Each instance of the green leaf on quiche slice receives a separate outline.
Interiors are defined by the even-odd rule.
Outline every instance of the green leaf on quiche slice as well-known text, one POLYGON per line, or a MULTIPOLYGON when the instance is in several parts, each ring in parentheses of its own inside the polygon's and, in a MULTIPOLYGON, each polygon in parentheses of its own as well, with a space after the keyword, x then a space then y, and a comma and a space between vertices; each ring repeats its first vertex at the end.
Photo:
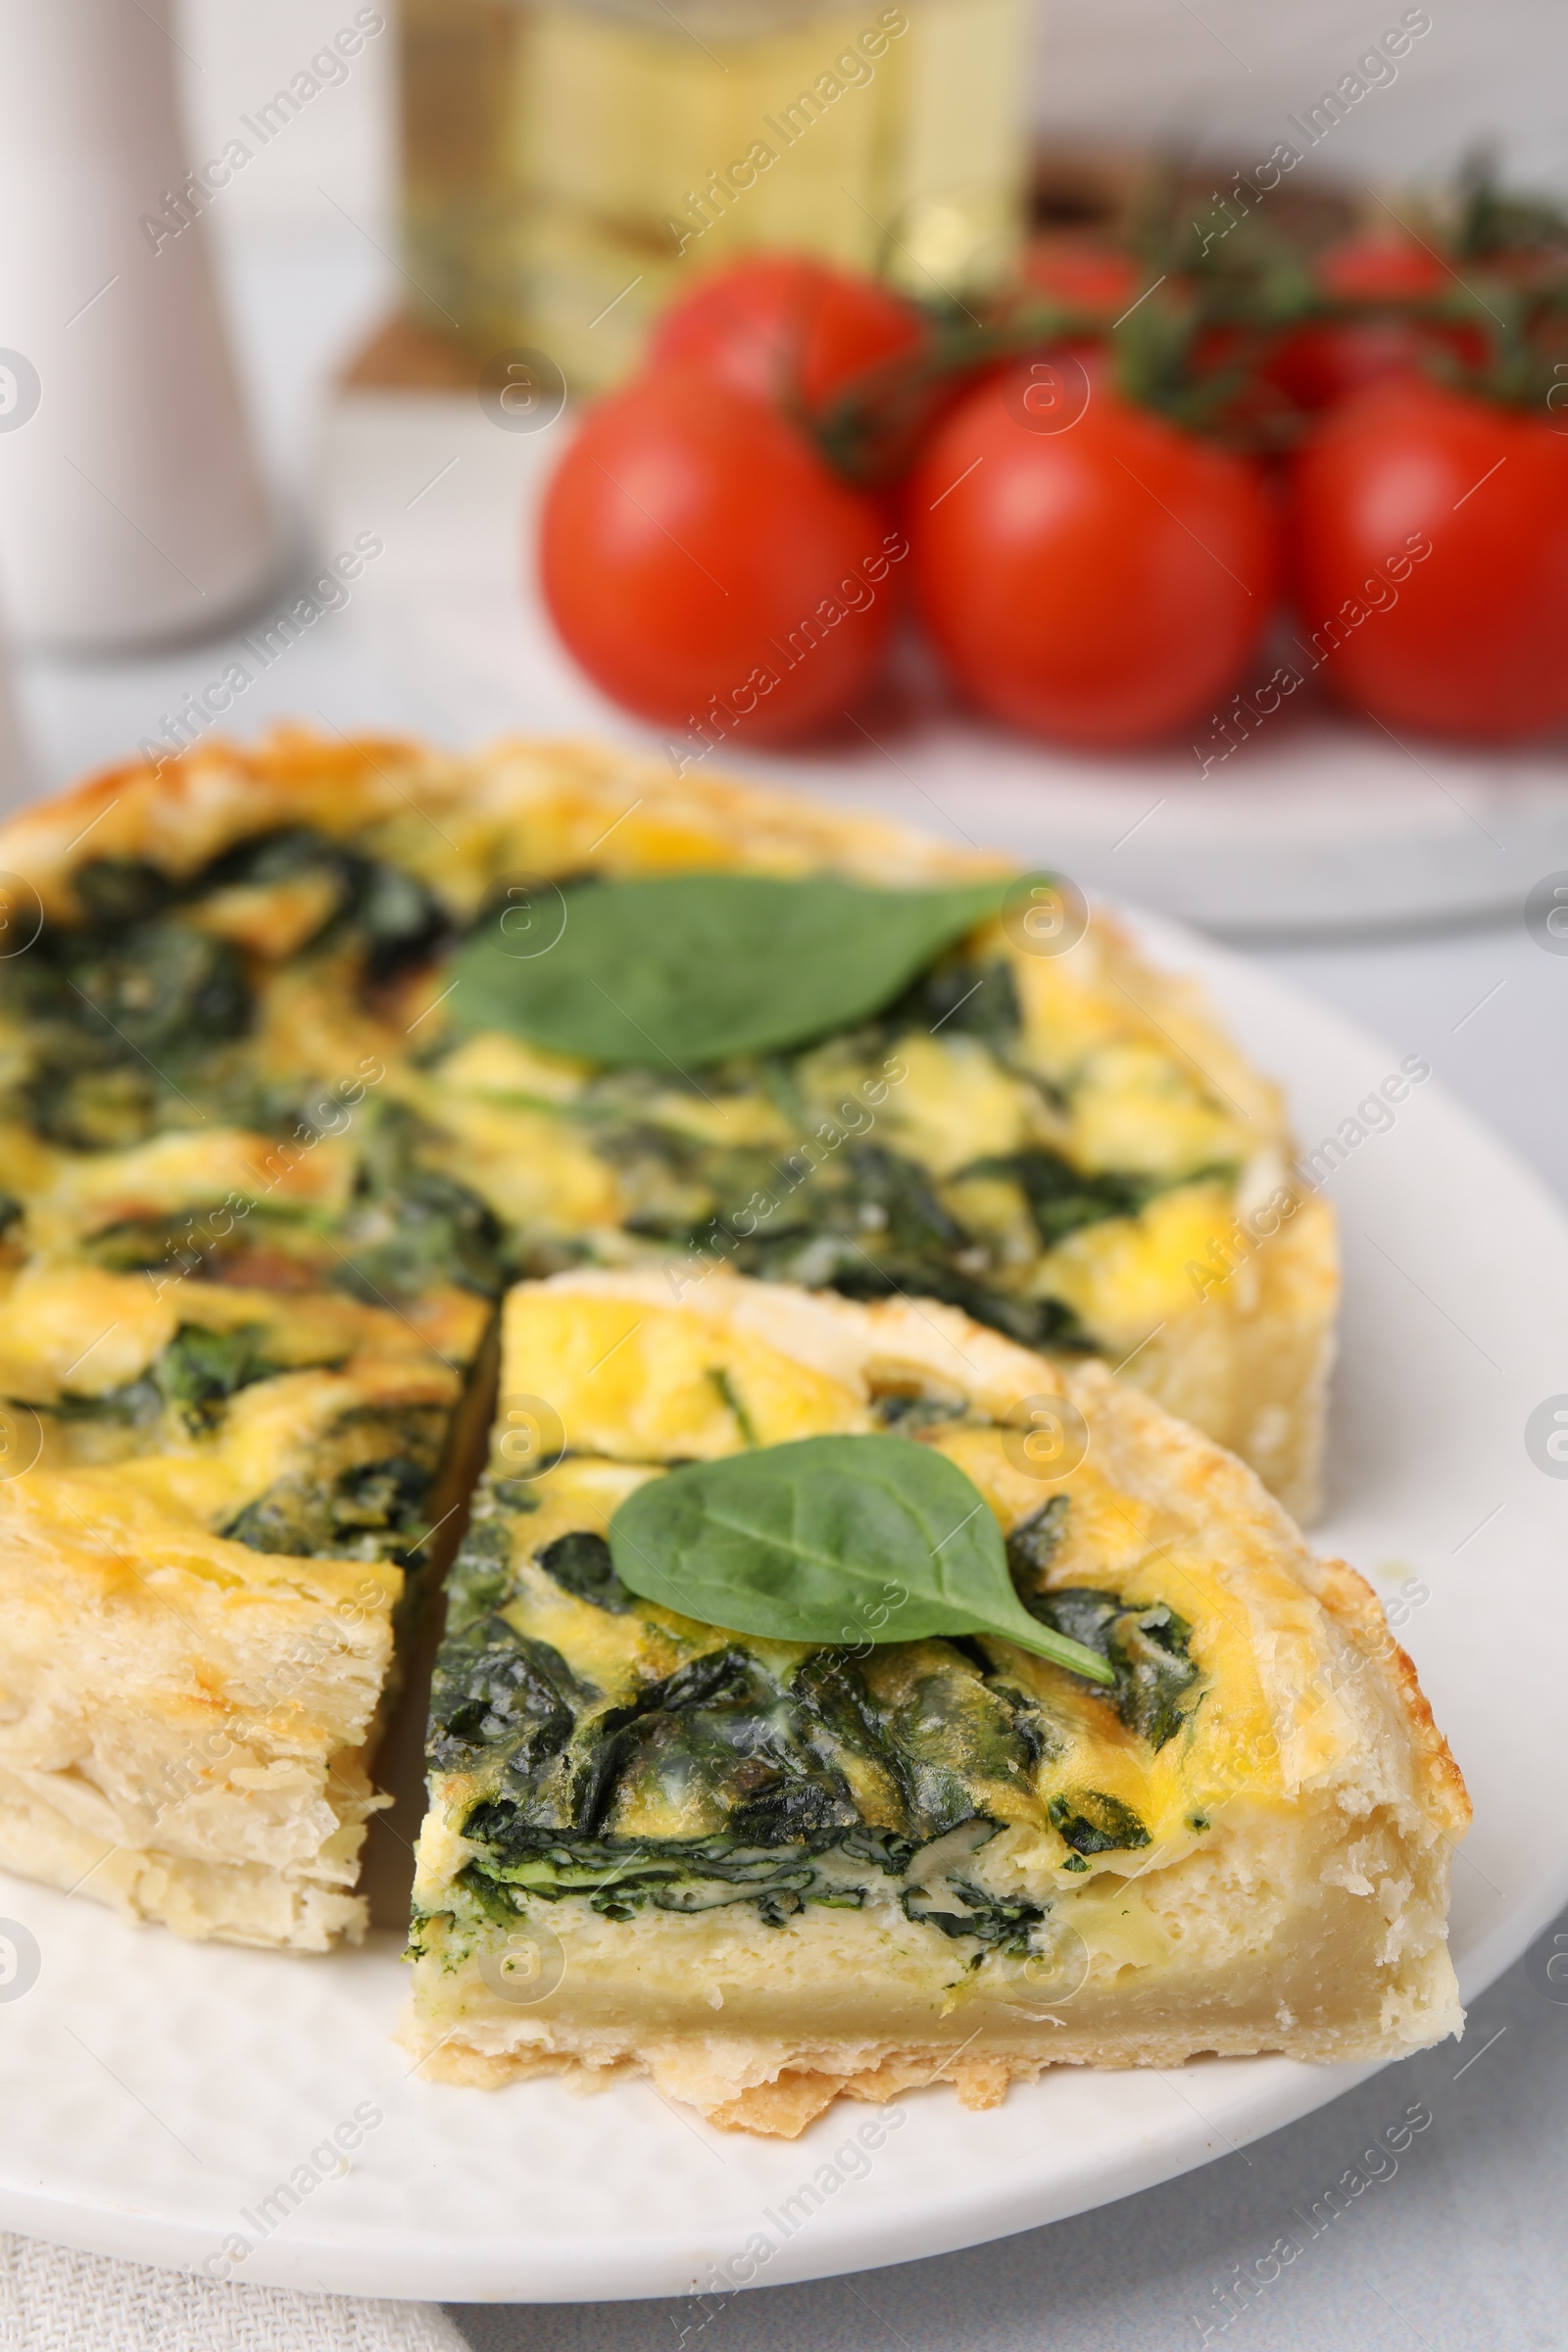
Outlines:
POLYGON ((451 1019, 462 1030, 502 1029, 545 1049, 604 1065, 689 1069, 802 1045, 882 1011, 940 954, 998 911, 1012 877, 997 876, 941 888, 885 891, 830 875, 786 878, 746 872, 700 872, 575 883, 564 888, 547 922, 508 925, 509 908, 494 907, 459 951, 452 965, 451 1019), (535 954, 518 948, 553 935, 535 954))
POLYGON ((1113 1687, 1116 1674, 1103 1656, 1032 1617, 1013 1591, 1000 1525, 973 1482, 950 1457, 902 1437, 866 1434, 809 1438, 713 1461, 683 1465, 641 1486, 619 1505, 609 1528, 613 1566, 623 1585, 637 1595, 703 1622, 765 1638, 823 1644, 906 1642, 934 1636, 983 1633, 1000 1637, 1098 1684, 1113 1687))

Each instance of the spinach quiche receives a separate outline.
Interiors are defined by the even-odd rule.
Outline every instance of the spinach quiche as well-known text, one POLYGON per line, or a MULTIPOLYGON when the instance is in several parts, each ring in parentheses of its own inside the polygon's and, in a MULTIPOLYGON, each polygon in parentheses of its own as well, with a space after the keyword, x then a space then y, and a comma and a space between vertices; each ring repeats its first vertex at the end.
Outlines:
POLYGON ((1195 2054, 1281 2051, 1318 2062, 1394 2056, 1444 2037, 1461 2022, 1445 1935, 1449 1856, 1469 1818, 1463 1784, 1371 1591, 1344 1564, 1315 1559, 1247 1466, 1088 1359, 1051 1363, 943 1303, 847 1300, 722 1274, 677 1304, 659 1272, 592 1270, 519 1286, 509 1295, 492 1455, 452 1578, 429 1723, 430 1792, 415 1886, 415 2002, 404 2032, 427 2078, 486 2085, 555 2070, 590 2086, 633 2071, 720 2125, 792 2136, 839 2094, 878 2101, 941 2079, 976 2107, 1053 2063, 1173 2065, 1195 2054), (876 1489, 935 1497, 936 1518, 878 1515, 876 1489))
POLYGON ((735 1277, 860 1300, 943 1302, 1016 1346, 1085 1369, 1101 1359, 1237 1452, 1298 1513, 1312 1508, 1338 1285, 1330 1211, 1294 1182, 1281 1105, 1187 986, 1149 969, 1109 919, 1040 929, 1004 864, 772 792, 682 779, 616 752, 514 741, 463 760, 396 741, 281 732, 251 750, 219 744, 108 773, 0 829, 0 1862, 193 1934, 318 1949, 365 1923, 355 1879, 395 1665, 461 1527, 493 1312, 509 1285, 581 1269, 651 1272, 691 1308, 735 1277))
POLYGON ((860 1297, 934 1296, 1028 1346, 1095 1353, 1244 1457, 1303 1522, 1314 1511, 1339 1278, 1331 1210, 1296 1181, 1280 1097, 1225 1037, 1194 985, 1150 968, 1110 918, 1039 927, 1008 914, 1003 862, 777 792, 687 778, 612 750, 512 741, 465 761, 402 743, 283 733, 249 751, 214 744, 153 767, 119 769, 0 828, 0 869, 47 927, 31 953, 0 961, 0 1100, 24 1248, 86 1242, 103 1260, 163 1250, 341 1287, 343 1249, 388 1298, 450 1282, 480 1296, 577 1264, 675 1260, 860 1297), (716 934, 647 904, 648 885, 726 881, 843 893, 803 929, 743 900, 716 934), (841 971, 823 946, 868 928, 867 892, 890 905, 949 898, 960 919, 928 925, 933 951, 841 971), (685 979, 711 1011, 745 999, 759 1050, 722 1053, 724 1023, 696 1051, 647 954, 650 921, 689 956, 685 979), (148 1197, 135 1217, 106 1214, 124 1166, 148 1197), (234 1194, 248 1212, 221 1233, 206 1214, 234 1194), (348 1118, 333 1098, 383 1069, 348 1118))

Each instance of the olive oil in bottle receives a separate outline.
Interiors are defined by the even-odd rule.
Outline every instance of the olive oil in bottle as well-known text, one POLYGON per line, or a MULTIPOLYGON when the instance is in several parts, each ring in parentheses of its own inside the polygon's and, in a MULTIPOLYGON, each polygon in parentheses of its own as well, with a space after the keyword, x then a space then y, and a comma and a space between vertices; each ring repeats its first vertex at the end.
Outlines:
POLYGON ((1020 242, 1026 155, 1023 54, 1027 0, 678 0, 678 10, 661 0, 402 0, 405 252, 421 318, 486 355, 520 345, 548 352, 575 391, 614 382, 636 365, 650 321, 668 299, 713 266, 757 248, 799 250, 879 274, 923 301, 964 303, 1005 277, 1020 242))

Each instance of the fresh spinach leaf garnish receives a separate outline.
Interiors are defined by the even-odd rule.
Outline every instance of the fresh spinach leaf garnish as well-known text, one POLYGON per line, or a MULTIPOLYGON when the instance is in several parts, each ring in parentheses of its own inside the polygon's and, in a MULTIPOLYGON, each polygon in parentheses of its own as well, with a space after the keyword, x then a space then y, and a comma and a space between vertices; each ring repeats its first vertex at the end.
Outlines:
POLYGON ((514 955, 494 916, 483 920, 455 957, 451 1017, 461 1029, 506 1029, 539 1046, 605 1065, 688 1069, 798 1045, 854 1025, 884 1008, 943 951, 998 911, 1007 881, 1002 877, 926 890, 882 890, 824 874, 790 879, 746 872, 700 872, 573 884, 564 891, 565 926, 553 947, 526 959, 514 955))
POLYGON ((610 1526, 610 1543, 616 1572, 629 1591, 701 1621, 764 1637, 816 1643, 907 1642, 941 1634, 991 1633, 1105 1686, 1116 1681, 1105 1657, 1028 1614, 1012 1588, 999 1525, 972 1481, 948 1456, 896 1437, 871 1434, 810 1438, 710 1462, 690 1464, 649 1481, 622 1501, 610 1526))

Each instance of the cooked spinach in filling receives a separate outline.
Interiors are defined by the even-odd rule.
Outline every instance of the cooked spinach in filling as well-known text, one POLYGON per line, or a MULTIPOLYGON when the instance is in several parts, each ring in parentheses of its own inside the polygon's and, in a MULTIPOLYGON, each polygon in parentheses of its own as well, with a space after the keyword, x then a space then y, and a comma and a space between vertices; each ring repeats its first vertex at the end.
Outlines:
POLYGON ((1060 1097, 1018 1059, 1020 1014, 1010 971, 1004 963, 978 964, 949 956, 875 1022, 823 1046, 731 1065, 685 1092, 690 1110, 758 1099, 777 1112, 789 1145, 744 1148, 706 1140, 683 1114, 680 1083, 642 1072, 605 1073, 557 1115, 569 1119, 616 1173, 630 1199, 627 1231, 687 1254, 695 1278, 716 1261, 745 1276, 825 1288, 866 1300, 902 1293, 943 1299, 1029 1346, 1089 1347, 1091 1340, 1065 1299, 1030 1288, 1038 1258, 1084 1226, 1138 1214, 1156 1194, 1195 1177, 1083 1172, 1059 1151, 1038 1144, 1007 1154, 980 1154, 939 1179, 915 1155, 879 1136, 874 1113, 904 1082, 899 1049, 911 1038, 964 1039, 1038 1095, 1044 1115, 1060 1115, 1060 1097))
POLYGON ((475 1094, 440 991, 412 1018, 398 991, 474 937, 493 909, 457 916, 416 873, 303 825, 243 839, 182 880, 138 859, 97 858, 74 875, 83 920, 48 923, 30 953, 0 962, 0 1109, 49 1144, 80 1155, 130 1152, 167 1133, 236 1130, 270 1140, 279 1166, 325 1144, 352 1160, 346 1187, 306 1199, 267 1174, 241 1200, 224 1190, 167 1209, 138 1205, 84 1232, 81 1244, 100 1264, 279 1289, 334 1288, 395 1305, 444 1284, 495 1298, 511 1281, 581 1262, 675 1255, 698 1280, 713 1266, 867 1299, 900 1294, 943 1299, 1031 1347, 1098 1344, 1047 1261, 1085 1228, 1138 1217, 1163 1191, 1234 1175, 1226 1151, 1189 1142, 1137 1167, 1088 1166, 1070 1143, 1075 1079, 1050 1080, 1028 1040, 1011 966, 964 948, 947 951, 876 1017, 817 1043, 706 1068, 590 1068, 475 1094), (970 1105, 988 1087, 1014 1102, 1010 1149, 987 1149, 984 1118, 971 1155, 953 1164, 952 1138, 970 1132, 970 1105), (355 1064, 333 1041, 368 1019, 384 1044, 379 1078, 342 1092, 355 1064), (559 1150, 579 1176, 534 1197, 508 1172, 559 1150), (501 1118, 487 1164, 466 1148, 475 1114, 501 1118), (508 1144, 506 1116, 534 1121, 508 1144))
MULTIPOLYGON (((1056 1288, 1051 1254, 1094 1227, 1139 1218, 1163 1192, 1227 1170, 1194 1142, 1137 1168, 1103 1164, 1129 1127, 1112 1119, 1092 1152, 1074 1144, 1075 1087, 1028 1038, 1014 970, 993 950, 946 949, 880 1011, 838 1035, 699 1070, 579 1065, 523 1051, 515 1079, 470 1068, 474 1043, 443 1010, 444 962, 489 918, 483 906, 459 915, 417 873, 306 825, 245 838, 179 879, 143 860, 99 857, 75 871, 76 920, 48 922, 28 953, 0 960, 0 1115, 51 1147, 0 1192, 0 1249, 68 1250, 104 1270, 146 1273, 161 1298, 187 1278, 272 1293, 337 1291, 406 1316, 444 1290, 496 1299, 511 1281, 581 1262, 677 1261, 676 1285, 716 1268, 870 1298, 900 1294, 948 1301, 1029 1346, 1091 1347, 1095 1336, 1056 1288)), ((541 1872, 562 1837, 615 1847, 617 1901, 673 1900, 626 1860, 657 1804, 685 1808, 704 1884, 727 1885, 719 1850, 813 1853, 812 1899, 827 1900, 823 1857, 875 1831, 884 1857, 903 1856, 983 1811, 976 1791, 1027 1781, 1050 1746, 1050 1724, 980 1642, 928 1644, 907 1688, 887 1657, 824 1654, 787 1671, 741 1647, 641 1692, 625 1719, 502 1617, 466 1603, 452 1651, 493 1695, 479 1715, 459 1691, 440 1737, 478 1740, 494 1867, 541 1872)), ((435 1412, 388 1427, 349 1420, 236 1514, 222 1532, 265 1551, 416 1561, 443 1417, 435 1412)), ((49 1410, 95 1461, 159 1440, 214 1438, 241 1393, 278 1372, 258 1326, 213 1333, 185 1323, 154 1364, 107 1396, 62 1395, 49 1410)), ((1193 1672, 1180 1617, 1044 1586, 1029 1606, 1108 1660, 1120 1722, 1155 1748, 1175 1734, 1193 1672)), ((609 1617, 630 1609, 596 1537, 564 1538, 543 1572, 609 1617)), ((1042 1579, 1053 1532, 1047 1523, 1013 1544, 1021 1592, 1042 1579)), ((948 1409, 929 1399, 886 1397, 883 1424, 912 1434, 948 1409)), ((1072 1818, 1121 1834, 1085 1796, 1072 1818)))
MULTIPOLYGON (((576 1529, 532 1548, 526 1523, 539 1498, 525 1486, 485 1484, 449 1586, 448 1627, 432 1692, 428 1757, 433 1774, 466 1777, 459 1820, 473 1850, 459 1883, 481 1913, 512 1919, 521 1904, 578 1896, 607 1917, 625 1921, 644 1908, 690 1913, 743 1903, 778 1926, 809 1904, 860 1908, 875 1890, 981 1957, 987 1949, 1024 1950, 1044 1914, 1038 1903, 1002 1898, 978 1882, 973 1859, 1006 1823, 1035 1818, 1060 1835, 1067 1871, 1088 1869, 1084 1857, 1146 1847, 1151 1834, 1131 1806, 1102 1789, 1060 1784, 1068 1742, 1048 1702, 1011 1668, 1007 1644, 982 1638, 794 1650, 714 1633, 712 1648, 607 1693, 583 1660, 600 1654, 590 1626, 572 1645, 577 1665, 529 1628, 549 1612, 551 1589, 622 1626, 643 1607, 619 1583, 604 1537, 576 1529)), ((1153 1751, 1181 1729, 1180 1697, 1199 1679, 1184 1622, 1165 1606, 1130 1609, 1111 1592, 1033 1589, 1062 1532, 1067 1498, 1057 1495, 1015 1535, 1010 1563, 1027 1606, 1089 1642, 1117 1671, 1114 1692, 1066 1676, 1067 1684, 1106 1705, 1153 1751)))
POLYGON ((384 1297, 414 1297, 436 1283, 452 1283, 490 1298, 499 1297, 509 1277, 510 1255, 501 1221, 481 1198, 460 1180, 421 1161, 420 1147, 436 1140, 416 1115, 399 1105, 375 1105, 367 1117, 355 1197, 339 1236, 342 1251, 334 1281, 372 1304, 384 1297))
POLYGON ((252 1502, 221 1532, 259 1551, 304 1556, 388 1561, 403 1567, 418 1566, 429 1524, 422 1507, 442 1457, 449 1416, 440 1408, 360 1406, 343 1413, 326 1434, 302 1449, 298 1464, 252 1502))
POLYGON ((264 1332, 257 1325, 220 1332, 187 1325, 137 1379, 102 1394, 88 1395, 65 1391, 48 1410, 61 1422, 94 1422, 143 1427, 159 1421, 168 1407, 175 1407, 186 1427, 194 1432, 215 1427, 228 1398, 256 1381, 271 1377, 284 1368, 266 1354, 264 1332))
POLYGON ((231 1053, 251 1022, 251 994, 240 958, 230 945, 175 920, 153 916, 87 932, 46 932, 28 953, 0 967, 0 1010, 19 1022, 27 1040, 24 1065, 11 1085, 12 1111, 47 1141, 79 1151, 123 1149, 190 1116, 190 1090, 201 1085, 204 1066, 231 1053))

